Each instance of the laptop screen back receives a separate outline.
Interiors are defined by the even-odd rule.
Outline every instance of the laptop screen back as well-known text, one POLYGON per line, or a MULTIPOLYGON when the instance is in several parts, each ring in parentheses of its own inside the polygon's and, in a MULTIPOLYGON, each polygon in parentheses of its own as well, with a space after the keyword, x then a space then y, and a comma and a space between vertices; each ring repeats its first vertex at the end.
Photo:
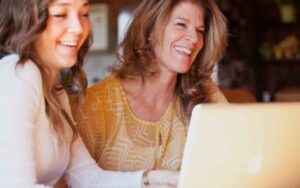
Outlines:
POLYGON ((254 104, 220 104, 198 105, 194 108, 190 122, 188 136, 184 153, 179 182, 179 188, 293 188, 300 187, 300 103, 281 103, 261 104, 258 103, 254 104))

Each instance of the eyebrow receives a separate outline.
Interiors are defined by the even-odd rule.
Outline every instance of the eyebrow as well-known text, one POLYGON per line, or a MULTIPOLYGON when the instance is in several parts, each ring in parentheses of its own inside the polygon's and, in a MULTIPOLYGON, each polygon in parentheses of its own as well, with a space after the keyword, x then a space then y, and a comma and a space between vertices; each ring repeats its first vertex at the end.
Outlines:
POLYGON ((190 22, 189 20, 183 17, 178 17, 175 19, 185 20, 183 21, 190 22))

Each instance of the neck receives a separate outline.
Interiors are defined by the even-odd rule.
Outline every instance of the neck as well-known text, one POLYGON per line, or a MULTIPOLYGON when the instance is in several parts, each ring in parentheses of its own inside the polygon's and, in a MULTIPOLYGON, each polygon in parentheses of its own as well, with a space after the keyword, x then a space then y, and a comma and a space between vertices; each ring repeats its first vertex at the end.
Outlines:
POLYGON ((127 79, 121 80, 121 83, 130 105, 134 112, 136 116, 144 120, 151 121, 158 121, 165 113, 168 107, 173 99, 176 82, 176 77, 168 77, 157 75, 153 76, 147 77, 143 84, 140 78, 132 79, 127 79))
POLYGON ((174 93, 174 88, 175 90, 177 76, 173 76, 169 77, 162 75, 154 75, 154 76, 147 78, 145 84, 146 89, 148 89, 148 92, 152 93, 153 96, 157 96, 158 98, 169 95, 173 95, 174 93))
POLYGON ((164 75, 153 75, 155 76, 147 77, 143 85, 141 81, 138 81, 138 88, 139 92, 135 92, 137 93, 137 97, 141 97, 150 104, 155 104, 159 106, 161 105, 168 104, 172 101, 176 84, 176 80, 177 76, 168 77, 164 75))

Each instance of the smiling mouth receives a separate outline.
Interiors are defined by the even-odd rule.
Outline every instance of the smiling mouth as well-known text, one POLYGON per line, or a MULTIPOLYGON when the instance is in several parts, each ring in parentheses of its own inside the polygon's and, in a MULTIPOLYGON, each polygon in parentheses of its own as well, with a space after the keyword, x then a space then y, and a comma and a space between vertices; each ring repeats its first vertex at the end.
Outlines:
POLYGON ((63 41, 59 43, 61 44, 61 45, 69 47, 77 47, 77 42, 69 41, 63 41))
POLYGON ((185 54, 189 56, 192 54, 192 50, 189 49, 184 47, 175 46, 175 48, 174 46, 175 50, 181 53, 185 54))

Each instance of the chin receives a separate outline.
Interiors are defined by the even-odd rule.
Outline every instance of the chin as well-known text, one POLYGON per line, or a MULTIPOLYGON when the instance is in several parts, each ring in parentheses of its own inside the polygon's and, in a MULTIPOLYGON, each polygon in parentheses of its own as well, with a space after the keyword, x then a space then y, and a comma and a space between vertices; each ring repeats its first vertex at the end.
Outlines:
POLYGON ((61 68, 69 68, 75 65, 77 60, 78 59, 72 59, 66 60, 65 58, 64 63, 63 61, 61 65, 64 66, 61 68))
POLYGON ((183 62, 179 63, 178 62, 177 66, 175 66, 173 67, 175 71, 182 74, 187 73, 190 69, 192 65, 192 63, 188 62, 183 63, 183 62))
POLYGON ((186 71, 180 71, 177 73, 181 74, 184 74, 188 72, 188 70, 186 71))
POLYGON ((178 73, 182 74, 187 73, 190 69, 192 67, 188 66, 190 67, 182 67, 178 69, 177 70, 178 73))

